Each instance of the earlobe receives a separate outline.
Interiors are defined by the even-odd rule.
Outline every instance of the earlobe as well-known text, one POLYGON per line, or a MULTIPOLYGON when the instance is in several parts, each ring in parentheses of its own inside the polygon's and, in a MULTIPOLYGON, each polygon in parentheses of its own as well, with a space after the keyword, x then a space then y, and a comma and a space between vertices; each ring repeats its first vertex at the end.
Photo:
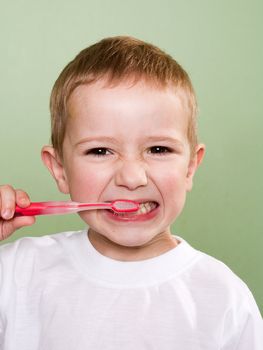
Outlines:
POLYGON ((42 149, 41 154, 42 160, 45 165, 55 180, 57 184, 58 188, 62 193, 67 194, 69 193, 68 183, 63 164, 54 148, 51 146, 44 146, 42 149))
POLYGON ((193 185, 193 181, 194 175, 197 169, 201 163, 204 157, 205 151, 205 145, 203 144, 199 144, 196 149, 195 155, 192 158, 189 163, 187 175, 187 191, 191 191, 193 185))

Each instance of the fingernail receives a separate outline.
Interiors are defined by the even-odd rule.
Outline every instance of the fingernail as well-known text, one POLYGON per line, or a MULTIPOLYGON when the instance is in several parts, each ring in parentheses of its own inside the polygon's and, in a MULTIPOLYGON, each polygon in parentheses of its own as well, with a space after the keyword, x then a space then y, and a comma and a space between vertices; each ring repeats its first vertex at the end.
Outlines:
POLYGON ((5 219, 10 219, 11 217, 12 212, 11 211, 10 209, 7 209, 3 212, 2 217, 5 219))

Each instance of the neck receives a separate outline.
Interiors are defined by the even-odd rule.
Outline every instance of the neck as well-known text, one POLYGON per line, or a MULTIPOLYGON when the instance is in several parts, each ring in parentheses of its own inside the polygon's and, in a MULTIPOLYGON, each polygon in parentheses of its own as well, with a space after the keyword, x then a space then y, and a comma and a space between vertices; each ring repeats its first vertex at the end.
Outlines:
POLYGON ((166 231, 161 233, 156 236, 150 241, 140 246, 123 246, 111 241, 107 238, 99 233, 90 229, 88 233, 90 242, 97 251, 103 255, 112 259, 122 261, 136 261, 148 259, 161 255, 176 247, 179 243, 176 238, 172 236, 170 232, 166 231))

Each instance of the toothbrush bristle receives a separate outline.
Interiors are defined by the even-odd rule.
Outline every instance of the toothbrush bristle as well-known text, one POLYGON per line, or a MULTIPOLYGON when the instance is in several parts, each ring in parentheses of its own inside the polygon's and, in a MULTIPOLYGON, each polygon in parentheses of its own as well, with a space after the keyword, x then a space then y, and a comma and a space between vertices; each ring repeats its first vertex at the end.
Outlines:
POLYGON ((114 211, 119 212, 134 212, 138 210, 139 208, 139 204, 133 201, 125 200, 119 200, 114 202, 112 207, 114 211))

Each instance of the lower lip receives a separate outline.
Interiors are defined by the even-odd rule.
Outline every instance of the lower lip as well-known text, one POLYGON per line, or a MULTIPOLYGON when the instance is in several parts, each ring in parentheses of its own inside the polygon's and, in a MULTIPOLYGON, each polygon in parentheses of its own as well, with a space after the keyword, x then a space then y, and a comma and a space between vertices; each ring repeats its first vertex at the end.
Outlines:
POLYGON ((131 222, 138 222, 147 221, 152 219, 157 215, 159 210, 159 206, 158 206, 148 213, 144 214, 140 214, 138 215, 134 214, 133 216, 120 216, 115 214, 109 210, 103 210, 103 211, 107 217, 114 221, 121 222, 126 222, 124 223, 131 222))

